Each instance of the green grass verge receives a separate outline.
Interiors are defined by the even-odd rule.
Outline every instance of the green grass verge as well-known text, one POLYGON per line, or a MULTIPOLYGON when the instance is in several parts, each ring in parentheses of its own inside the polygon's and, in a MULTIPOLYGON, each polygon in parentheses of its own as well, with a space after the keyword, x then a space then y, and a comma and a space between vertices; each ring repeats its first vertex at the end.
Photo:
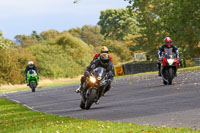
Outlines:
MULTIPOLYGON (((53 83, 46 85, 39 85, 37 88, 37 89, 46 88, 60 86, 66 85, 77 84, 81 82, 78 80, 76 81, 71 81, 65 82, 53 83)), ((0 94, 4 93, 13 92, 23 91, 27 90, 31 90, 31 88, 27 86, 28 87, 23 87, 9 88, 0 88, 0 94)))
POLYGON ((193 66, 195 67, 190 67, 182 68, 178 69, 178 72, 185 72, 192 71, 196 71, 200 70, 200 66, 193 66))
POLYGON ((106 121, 106 122, 101 121, 81 119, 77 118, 63 117, 56 115, 47 114, 30 110, 23 106, 3 98, 0 98, 0 132, 3 133, 58 133, 80 133, 78 132, 85 133, 200 133, 200 131, 186 128, 176 128, 158 127, 146 125, 139 125, 131 123, 123 123, 106 121))

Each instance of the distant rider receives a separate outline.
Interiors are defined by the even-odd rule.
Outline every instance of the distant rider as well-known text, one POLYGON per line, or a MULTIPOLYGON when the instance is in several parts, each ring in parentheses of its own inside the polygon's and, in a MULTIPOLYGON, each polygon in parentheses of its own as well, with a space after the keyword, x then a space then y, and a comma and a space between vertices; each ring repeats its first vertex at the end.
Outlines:
MULTIPOLYGON (((100 53, 98 53, 94 56, 93 60, 96 60, 101 54, 102 53, 107 53, 108 55, 109 51, 108 48, 106 46, 102 46, 104 47, 100 48, 100 53)), ((109 54, 109 57, 112 64, 112 58, 109 54)))
MULTIPOLYGON (((158 76, 161 76, 160 67, 161 67, 161 63, 159 62, 161 62, 163 57, 162 56, 163 51, 164 53, 164 49, 167 49, 172 48, 173 51, 176 55, 176 57, 179 61, 179 55, 178 48, 176 46, 172 45, 172 39, 169 37, 168 37, 164 38, 163 42, 164 40, 164 45, 161 46, 158 50, 158 61, 159 59, 158 64, 158 70, 159 68, 158 76)), ((175 76, 178 76, 176 74, 175 72, 175 76)))
MULTIPOLYGON (((38 76, 38 80, 39 78, 39 73, 38 69, 34 63, 33 61, 29 61, 27 66, 26 67, 24 74, 25 74, 26 80, 27 82, 27 72, 30 70, 35 70, 38 76)), ((28 84, 27 83, 27 85, 28 85, 28 84)))
MULTIPOLYGON (((99 58, 91 62, 91 64, 87 67, 85 71, 84 76, 81 77, 81 82, 80 87, 75 91, 78 93, 82 92, 84 88, 83 87, 83 83, 85 82, 86 78, 92 70, 98 67, 104 67, 102 68, 106 69, 107 75, 108 73, 107 87, 105 88, 105 92, 109 90, 111 86, 111 81, 113 80, 114 76, 114 69, 113 65, 110 60, 109 55, 106 53, 102 53, 99 57, 99 58)), ((98 101, 97 102, 98 104, 98 101)))

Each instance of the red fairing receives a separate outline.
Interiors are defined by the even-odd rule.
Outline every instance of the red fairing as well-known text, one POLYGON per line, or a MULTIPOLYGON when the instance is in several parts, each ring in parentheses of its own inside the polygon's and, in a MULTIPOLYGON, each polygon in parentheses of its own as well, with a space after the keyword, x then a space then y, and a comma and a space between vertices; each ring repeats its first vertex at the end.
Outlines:
POLYGON ((167 44, 167 46, 169 49, 172 45, 171 44, 167 44))
POLYGON ((176 61, 175 65, 177 68, 179 61, 176 57, 174 61, 175 63, 176 61))
POLYGON ((164 57, 162 61, 162 63, 165 67, 166 65, 165 61, 166 62, 167 62, 166 58, 164 57))

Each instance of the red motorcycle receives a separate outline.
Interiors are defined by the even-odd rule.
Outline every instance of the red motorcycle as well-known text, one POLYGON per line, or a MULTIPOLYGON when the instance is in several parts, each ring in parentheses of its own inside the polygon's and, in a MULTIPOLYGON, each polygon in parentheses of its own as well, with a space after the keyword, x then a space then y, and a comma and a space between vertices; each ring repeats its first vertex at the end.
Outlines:
POLYGON ((173 80, 176 74, 178 67, 179 61, 176 57, 172 50, 174 49, 171 48, 166 48, 165 50, 164 48, 163 57, 160 63, 161 63, 161 70, 160 70, 163 81, 163 84, 167 85, 167 84, 171 85, 172 84, 172 80, 173 80))

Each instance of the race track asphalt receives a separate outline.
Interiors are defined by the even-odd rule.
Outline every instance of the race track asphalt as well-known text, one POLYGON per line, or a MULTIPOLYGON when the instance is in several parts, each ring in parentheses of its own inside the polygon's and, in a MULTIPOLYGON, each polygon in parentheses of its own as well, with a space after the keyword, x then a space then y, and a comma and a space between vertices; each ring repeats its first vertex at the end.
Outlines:
POLYGON ((156 74, 152 74, 140 76, 135 76, 118 79, 116 79, 113 81, 111 90, 102 97, 98 105, 93 104, 90 110, 83 110, 79 108, 80 100, 80 95, 74 92, 78 85, 72 85, 48 88, 42 89, 38 89, 34 94, 30 90, 26 91, 6 94, 6 97, 17 102, 19 102, 35 110, 48 113, 54 114, 58 114, 62 116, 66 116, 90 119, 101 120, 105 121, 130 122, 140 124, 147 124, 159 126, 180 127, 186 127, 196 129, 200 129, 200 71, 195 71, 193 72, 189 72, 179 73, 177 78, 174 79, 172 85, 163 85, 160 78, 156 74))

